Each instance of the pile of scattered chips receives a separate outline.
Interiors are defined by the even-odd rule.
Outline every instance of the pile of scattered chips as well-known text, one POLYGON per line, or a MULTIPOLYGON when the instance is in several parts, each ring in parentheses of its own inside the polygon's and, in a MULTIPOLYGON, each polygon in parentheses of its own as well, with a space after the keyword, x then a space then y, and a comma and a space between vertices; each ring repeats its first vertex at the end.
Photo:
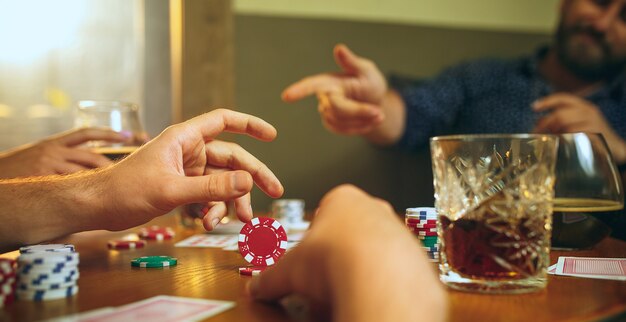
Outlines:
POLYGON ((170 239, 175 236, 175 232, 172 228, 168 227, 151 226, 147 228, 142 228, 139 233, 139 236, 144 239, 156 240, 160 241, 166 239, 170 239))
POLYGON ((14 260, 4 258, 0 258, 0 308, 12 303, 15 299, 16 279, 16 266, 14 260))
POLYGON ((265 217, 254 218, 241 229, 238 240, 238 245, 240 253, 246 261, 254 266, 240 267, 239 274, 251 276, 260 274, 266 268, 275 264, 284 254, 287 248, 287 235, 285 230, 279 222, 274 219, 265 217))
POLYGON ((419 208, 410 208, 406 209, 405 222, 406 225, 409 229, 422 243, 422 247, 426 252, 430 260, 434 262, 439 262, 439 242, 437 232, 437 217, 435 208, 425 207, 419 208))
POLYGON ((20 255, 17 260, 17 283, 16 294, 18 299, 23 300, 31 300, 35 301, 50 300, 70 297, 78 293, 77 281, 79 276, 78 266, 79 260, 79 255, 75 250, 74 245, 62 244, 49 244, 47 245, 37 245, 27 246, 20 248, 20 255))

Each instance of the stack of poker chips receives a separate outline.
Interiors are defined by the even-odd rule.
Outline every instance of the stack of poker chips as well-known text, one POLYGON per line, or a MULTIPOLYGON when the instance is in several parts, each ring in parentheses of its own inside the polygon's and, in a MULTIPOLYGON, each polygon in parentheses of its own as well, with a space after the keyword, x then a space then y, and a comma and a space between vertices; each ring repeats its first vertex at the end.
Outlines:
POLYGON ((419 208, 410 208, 406 209, 405 220, 405 224, 414 235, 420 240, 422 247, 426 252, 429 259, 434 262, 439 262, 439 241, 437 233, 437 217, 435 208, 425 207, 421 207, 419 208))
POLYGON ((10 304, 15 300, 16 276, 16 266, 14 260, 4 258, 0 258, 0 308, 10 304))
POLYGON ((285 229, 289 231, 292 230, 299 231, 308 229, 310 223, 304 220, 305 214, 305 201, 301 199, 279 199, 272 202, 271 211, 276 220, 280 221, 285 229))
POLYGON ((17 287, 16 294, 18 299, 37 301, 58 299, 74 296, 78 291, 77 281, 79 276, 78 266, 79 260, 79 255, 75 250, 74 245, 62 244, 49 244, 47 245, 39 245, 27 246, 20 248, 20 255, 17 259, 17 287))

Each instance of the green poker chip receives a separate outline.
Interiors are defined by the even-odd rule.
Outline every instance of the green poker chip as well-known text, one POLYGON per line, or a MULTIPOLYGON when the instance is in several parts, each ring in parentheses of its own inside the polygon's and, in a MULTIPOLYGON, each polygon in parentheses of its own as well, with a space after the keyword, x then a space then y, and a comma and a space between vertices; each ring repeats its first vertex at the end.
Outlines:
POLYGON ((150 268, 157 268, 168 267, 177 265, 177 258, 172 257, 168 256, 146 256, 140 257, 131 260, 131 266, 135 267, 150 268))

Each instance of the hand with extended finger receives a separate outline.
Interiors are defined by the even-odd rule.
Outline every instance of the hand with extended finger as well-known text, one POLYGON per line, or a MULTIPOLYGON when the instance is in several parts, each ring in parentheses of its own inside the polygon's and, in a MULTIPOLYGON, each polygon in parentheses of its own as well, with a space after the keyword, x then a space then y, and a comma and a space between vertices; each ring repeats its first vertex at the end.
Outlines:
POLYGON ((318 99, 318 110, 325 126, 332 132, 343 134, 365 134, 371 131, 384 120, 385 116, 381 107, 387 91, 387 84, 383 74, 372 61, 356 55, 346 45, 340 44, 334 48, 334 55, 336 62, 341 68, 343 72, 335 73, 323 73, 307 77, 287 87, 282 94, 283 101, 294 102, 310 95, 316 95, 318 99))

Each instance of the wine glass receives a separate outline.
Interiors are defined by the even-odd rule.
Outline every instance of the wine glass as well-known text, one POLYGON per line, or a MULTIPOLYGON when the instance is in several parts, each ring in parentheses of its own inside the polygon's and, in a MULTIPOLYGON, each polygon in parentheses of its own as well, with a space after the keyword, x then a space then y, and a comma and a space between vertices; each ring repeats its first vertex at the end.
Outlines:
POLYGON ((123 143, 115 143, 104 141, 91 141, 86 144, 95 152, 102 154, 113 160, 119 159, 131 153, 148 140, 147 134, 144 130, 139 117, 139 108, 137 104, 127 102, 115 101, 91 100, 78 101, 77 113, 75 119, 75 127, 79 128, 84 127, 106 127, 119 132, 125 132, 130 134, 131 138, 127 141, 123 143))
POLYGON ((598 216, 611 216, 608 212, 622 210, 624 206, 624 193, 621 178, 606 142, 600 133, 568 133, 559 135, 559 146, 556 171, 553 230, 552 243, 554 248, 565 248, 573 249, 590 247, 596 244, 610 233, 610 228, 600 220, 587 213, 594 212, 598 216))

